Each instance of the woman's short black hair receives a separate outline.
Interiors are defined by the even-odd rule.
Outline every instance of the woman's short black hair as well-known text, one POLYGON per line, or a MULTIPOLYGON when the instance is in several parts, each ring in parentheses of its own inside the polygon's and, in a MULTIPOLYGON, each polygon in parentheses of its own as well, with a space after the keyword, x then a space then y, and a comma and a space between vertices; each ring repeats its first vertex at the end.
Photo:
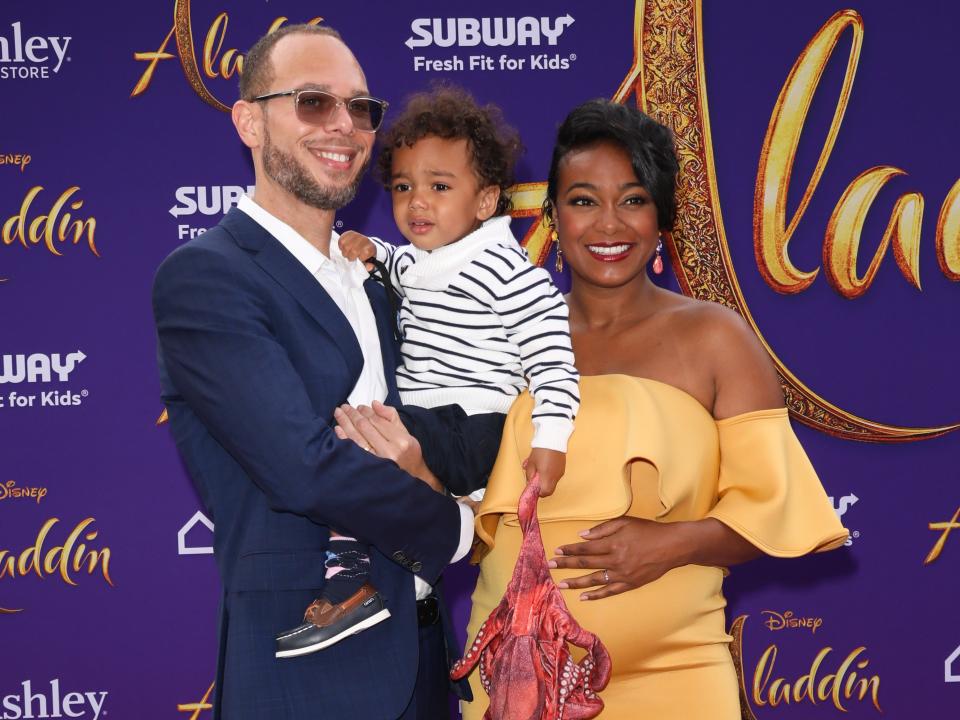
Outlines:
POLYGON ((659 229, 672 230, 676 214, 675 186, 678 169, 672 133, 668 128, 633 107, 597 98, 582 104, 571 111, 560 126, 554 148, 548 177, 547 196, 544 209, 546 220, 552 220, 558 189, 558 167, 563 158, 570 153, 604 141, 621 146, 629 157, 637 179, 650 194, 656 207, 659 229))
POLYGON ((411 146, 424 137, 436 137, 447 140, 466 140, 473 169, 481 188, 497 185, 501 192, 494 215, 504 215, 510 210, 510 197, 508 189, 514 182, 514 167, 522 148, 518 133, 504 122, 500 108, 493 104, 480 106, 469 92, 460 87, 449 84, 435 84, 431 90, 410 96, 403 110, 387 131, 380 136, 381 151, 377 160, 377 173, 386 190, 391 188, 392 167, 394 150, 411 146))

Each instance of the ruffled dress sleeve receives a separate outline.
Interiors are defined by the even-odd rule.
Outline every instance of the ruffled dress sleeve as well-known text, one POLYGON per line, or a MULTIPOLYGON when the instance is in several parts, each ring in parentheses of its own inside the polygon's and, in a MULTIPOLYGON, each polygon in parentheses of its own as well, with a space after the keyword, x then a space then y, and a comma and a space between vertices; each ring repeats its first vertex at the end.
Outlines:
POLYGON ((786 408, 752 412, 718 421, 720 462, 717 504, 706 515, 722 522, 767 554, 778 557, 795 557, 809 553, 830 550, 843 545, 848 535, 835 512, 807 456, 792 429, 786 408))

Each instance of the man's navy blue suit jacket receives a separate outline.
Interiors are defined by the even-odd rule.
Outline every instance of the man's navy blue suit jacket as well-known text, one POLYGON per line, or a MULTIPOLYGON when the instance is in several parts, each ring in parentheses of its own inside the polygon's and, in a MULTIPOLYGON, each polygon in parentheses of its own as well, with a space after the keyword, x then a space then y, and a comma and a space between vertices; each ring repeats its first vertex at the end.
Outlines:
MULTIPOLYGON (((363 360, 359 344, 345 317, 311 274, 271 235, 243 212, 233 208, 217 226, 174 251, 158 269, 152 297, 158 333, 162 392, 174 439, 215 526, 215 555, 223 585, 214 717, 231 720, 319 718, 369 720, 398 718, 412 695, 417 667, 418 632, 411 571, 435 584, 459 544, 460 514, 455 503, 387 462, 334 435, 331 429, 333 410, 346 400, 360 373, 363 360), (348 640, 309 656, 282 660, 274 658, 274 635, 300 621, 304 609, 324 582, 324 560, 331 526, 373 545, 372 581, 384 596, 393 617, 348 640)), ((399 402, 393 372, 400 356, 391 333, 393 322, 383 289, 370 280, 365 287, 377 319, 391 404, 399 402)))

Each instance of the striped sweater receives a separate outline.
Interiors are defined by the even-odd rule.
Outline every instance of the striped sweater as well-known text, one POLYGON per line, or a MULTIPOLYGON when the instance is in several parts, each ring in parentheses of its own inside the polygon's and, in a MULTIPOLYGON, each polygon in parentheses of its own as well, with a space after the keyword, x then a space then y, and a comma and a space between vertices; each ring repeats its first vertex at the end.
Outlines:
POLYGON ((507 412, 516 396, 528 387, 536 403, 532 417, 535 431, 532 446, 565 452, 579 405, 578 373, 574 366, 566 303, 545 269, 533 266, 509 229, 510 217, 495 217, 459 241, 430 252, 411 246, 395 247, 372 237, 379 261, 387 265, 394 287, 401 299, 399 323, 403 338, 402 346, 403 366, 397 370, 398 387, 404 403, 426 407, 457 403, 468 413, 507 412))

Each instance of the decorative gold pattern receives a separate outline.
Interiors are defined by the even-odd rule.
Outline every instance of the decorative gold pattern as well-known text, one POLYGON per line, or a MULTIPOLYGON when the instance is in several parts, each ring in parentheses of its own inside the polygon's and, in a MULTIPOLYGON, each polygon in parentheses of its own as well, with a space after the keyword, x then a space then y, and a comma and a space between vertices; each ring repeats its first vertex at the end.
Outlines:
POLYGON ((732 640, 729 647, 738 678, 741 714, 741 720, 757 720, 752 710, 748 697, 745 681, 743 654, 743 639, 744 625, 748 615, 740 615, 733 622, 729 630, 732 640))
POLYGON ((175 20, 174 26, 176 42, 183 70, 188 81, 192 88, 203 101, 215 109, 230 113, 230 107, 219 101, 208 91, 203 82, 197 65, 192 34, 192 25, 189 0, 176 0, 174 12, 175 20))
POLYGON ((684 294, 719 303, 739 312, 751 326, 775 362, 785 393, 787 407, 795 418, 809 426, 835 436, 869 442, 899 442, 936 437, 956 429, 959 425, 918 428, 890 426, 858 417, 827 402, 795 377, 767 344, 750 313, 738 284, 726 241, 716 187, 702 51, 702 16, 699 0, 638 0, 635 11, 643 17, 634 21, 640 36, 640 57, 614 99, 624 103, 632 93, 639 107, 674 131, 681 170, 678 180, 678 221, 674 233, 667 237, 672 263, 684 294))

